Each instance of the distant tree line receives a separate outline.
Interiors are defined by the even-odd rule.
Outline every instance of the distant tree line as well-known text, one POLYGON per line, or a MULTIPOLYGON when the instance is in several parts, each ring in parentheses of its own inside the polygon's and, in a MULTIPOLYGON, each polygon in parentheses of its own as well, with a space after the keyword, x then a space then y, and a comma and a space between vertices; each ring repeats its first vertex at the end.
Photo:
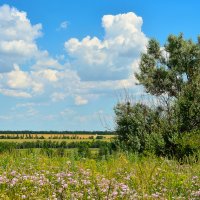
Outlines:
POLYGON ((62 134, 64 135, 59 134, 51 135, 49 133, 48 137, 44 137, 44 135, 40 134, 39 135, 35 134, 3 134, 5 135, 0 135, 0 139, 103 139, 106 137, 103 135, 88 135, 88 137, 81 137, 80 133, 78 136, 78 134, 72 135, 62 134))
POLYGON ((34 134, 39 135, 43 134, 62 135, 70 135, 68 134, 73 135, 112 135, 116 134, 112 131, 33 131, 25 130, 23 131, 0 131, 0 135, 3 134, 12 135, 10 134, 15 135, 13 134, 18 135, 30 135, 34 134))

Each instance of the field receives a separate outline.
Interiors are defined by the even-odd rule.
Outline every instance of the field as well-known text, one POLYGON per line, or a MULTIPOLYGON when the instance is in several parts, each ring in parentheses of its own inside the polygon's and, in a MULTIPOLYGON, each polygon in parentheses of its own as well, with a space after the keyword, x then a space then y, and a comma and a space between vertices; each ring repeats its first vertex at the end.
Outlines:
MULTIPOLYGON (((81 139, 61 139, 63 138, 59 139, 33 139, 25 138, 23 139, 0 139, 0 142, 15 142, 19 143, 28 142, 45 141, 61 142, 65 141, 66 142, 68 143, 73 142, 77 142, 86 141, 84 142, 89 141, 87 142, 92 141, 97 141, 97 139, 87 139, 89 138, 81 139)), ((103 141, 108 141, 108 142, 112 140, 113 139, 105 138, 100 140, 103 141)))
MULTIPOLYGON (((191 199, 195 200, 200 199, 200 163, 180 164, 176 161, 153 157, 152 156, 142 157, 132 154, 124 155, 126 154, 117 153, 107 157, 95 158, 81 158, 77 156, 75 151, 71 151, 68 155, 66 151, 64 155, 54 154, 49 156, 40 150, 29 150, 18 150, 8 153, 2 153, 0 156, 0 199, 6 199, 19 200, 23 199, 38 200, 84 199, 119 199, 123 200, 130 199, 191 199)), ((94 154, 99 152, 95 149, 94 154)))
POLYGON ((196 200, 200 199, 200 161, 193 157, 188 157, 180 162, 161 157, 159 158, 150 154, 148 156, 116 151, 111 150, 114 135, 104 135, 101 139, 91 138, 91 135, 71 135, 66 140, 66 135, 42 135, 44 139, 40 139, 41 135, 27 135, 22 138, 15 135, 9 135, 9 139, 0 139, 0 199, 5 200, 19 200, 23 199, 32 200, 85 200, 89 199, 122 200, 135 200, 139 199, 150 200, 158 199, 162 200, 181 199, 186 199, 196 200))
MULTIPOLYGON (((1 132, 0 136, 0 140, 2 138, 8 138, 25 139, 37 139, 41 138, 46 139, 61 139, 65 138, 76 139, 94 139, 98 136, 100 136, 101 135, 93 134, 2 134, 1 132)), ((108 139, 112 138, 115 136, 113 135, 102 135, 103 138, 108 139)))
POLYGON ((0 142, 14 142, 18 143, 29 142, 44 141, 63 142, 69 143, 72 142, 82 142, 82 141, 86 142, 95 141, 99 140, 108 142, 112 141, 115 136, 113 135, 103 135, 85 134, 0 134, 0 142))

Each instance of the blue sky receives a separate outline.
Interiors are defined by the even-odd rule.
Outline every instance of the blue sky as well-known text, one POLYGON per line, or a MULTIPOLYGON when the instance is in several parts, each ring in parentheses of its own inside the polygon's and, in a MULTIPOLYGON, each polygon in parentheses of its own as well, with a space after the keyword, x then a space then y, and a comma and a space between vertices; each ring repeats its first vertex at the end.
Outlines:
POLYGON ((176 0, 161 1, 127 0, 61 0, 57 1, 37 0, 32 1, 16 0, 11 1, 0 0, 0 98, 1 102, 0 117, 0 130, 103 130, 114 127, 113 117, 113 108, 125 87, 137 100, 143 92, 141 87, 135 86, 136 80, 133 74, 137 71, 141 53, 144 52, 149 38, 156 38, 163 45, 168 35, 183 33, 186 38, 192 38, 195 42, 200 30, 199 17, 200 2, 196 0, 186 1, 176 0))

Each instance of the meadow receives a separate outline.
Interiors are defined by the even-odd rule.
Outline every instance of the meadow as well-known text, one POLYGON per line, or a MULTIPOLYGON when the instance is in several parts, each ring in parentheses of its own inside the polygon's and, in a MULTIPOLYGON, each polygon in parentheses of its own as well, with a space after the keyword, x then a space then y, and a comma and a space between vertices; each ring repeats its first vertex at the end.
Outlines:
POLYGON ((166 200, 175 199, 191 199, 196 200, 200 199, 200 161, 194 156, 185 157, 183 160, 169 159, 162 157, 157 157, 149 152, 141 155, 119 150, 113 150, 113 135, 104 136, 99 139, 91 138, 90 134, 82 138, 78 135, 64 139, 62 135, 49 135, 42 139, 38 139, 33 135, 25 137, 16 137, 16 135, 7 135, 8 139, 0 138, 0 199, 5 200, 19 200, 23 199, 32 200, 64 200, 70 199, 74 200, 99 199, 114 200, 145 199, 149 200, 158 199, 166 200))
POLYGON ((65 150, 63 154, 59 154, 59 149, 53 149, 54 154, 49 155, 42 149, 26 149, 24 150, 14 150, 11 152, 3 152, 0 156, 0 199, 5 200, 9 199, 16 200, 26 199, 33 200, 39 200, 86 199, 122 199, 120 200, 132 199, 191 199, 195 200, 200 199, 200 162, 193 162, 193 158, 189 158, 185 162, 181 164, 177 161, 164 158, 159 158, 152 156, 139 156, 135 154, 116 153, 106 156, 99 156, 98 149, 95 149, 90 157, 86 158, 80 157, 76 149, 72 150, 65 150))

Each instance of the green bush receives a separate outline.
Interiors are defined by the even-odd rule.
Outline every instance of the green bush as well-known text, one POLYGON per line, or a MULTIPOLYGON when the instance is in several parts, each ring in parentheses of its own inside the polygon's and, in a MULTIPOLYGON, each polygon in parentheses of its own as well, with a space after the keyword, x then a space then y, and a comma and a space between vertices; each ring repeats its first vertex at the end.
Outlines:
POLYGON ((104 137, 100 135, 97 135, 96 139, 103 139, 104 137))
POLYGON ((139 103, 133 105, 129 102, 125 102, 127 103, 122 103, 117 105, 114 110, 115 110, 116 118, 115 117, 116 125, 116 131, 118 143, 122 149, 135 152, 142 153, 146 148, 146 143, 148 135, 151 134, 152 130, 156 128, 154 126, 156 123, 156 121, 159 116, 158 115, 153 109, 151 109, 146 105, 139 103))
POLYGON ((10 142, 0 142, 0 153, 7 152, 12 152, 16 147, 16 143, 10 142))
POLYGON ((84 158, 88 157, 87 158, 91 157, 91 152, 89 148, 89 145, 86 143, 81 143, 78 147, 78 154, 80 157, 84 158))

